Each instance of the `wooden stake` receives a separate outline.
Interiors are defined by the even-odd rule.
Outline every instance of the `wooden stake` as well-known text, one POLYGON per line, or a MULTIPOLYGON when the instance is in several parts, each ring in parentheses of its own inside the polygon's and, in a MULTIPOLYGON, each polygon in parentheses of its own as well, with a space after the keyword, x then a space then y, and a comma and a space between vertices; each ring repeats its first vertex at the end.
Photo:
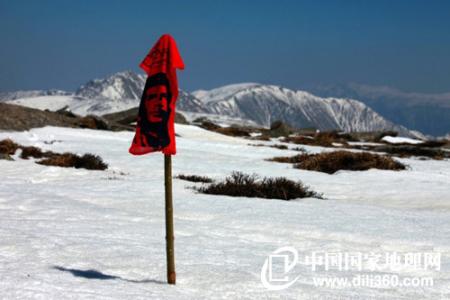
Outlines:
POLYGON ((174 236, 173 213, 172 186, 172 170, 171 155, 164 155, 165 173, 165 207, 166 229, 166 244, 167 266, 167 279, 169 284, 175 284, 176 282, 175 262, 174 253, 174 236))

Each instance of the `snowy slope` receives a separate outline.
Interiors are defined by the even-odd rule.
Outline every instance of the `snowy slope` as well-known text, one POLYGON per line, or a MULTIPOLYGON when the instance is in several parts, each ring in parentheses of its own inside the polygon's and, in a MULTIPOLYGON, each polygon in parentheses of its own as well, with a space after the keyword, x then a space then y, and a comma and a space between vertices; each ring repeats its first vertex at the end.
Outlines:
POLYGON ((415 139, 400 137, 384 136, 381 140, 388 143, 393 144, 419 144, 424 143, 422 142, 424 141, 415 139))
POLYGON ((5 101, 5 102, 29 107, 43 110, 47 109, 54 111, 67 107, 67 109, 79 115, 87 115, 89 114, 100 115, 113 112, 117 112, 129 109, 138 106, 139 101, 134 99, 121 99, 121 101, 104 99, 89 99, 74 95, 68 95, 64 96, 42 96, 18 99, 5 101))
POLYGON ((0 92, 0 101, 15 100, 15 99, 28 98, 46 96, 62 96, 69 95, 73 94, 65 91, 57 90, 29 90, 31 91, 27 91, 5 92, 0 92))
MULTIPOLYGON (((8 137, 18 142, 60 152, 69 151, 80 153, 90 152, 101 155, 111 168, 104 172, 41 166, 29 160, 0 161, 0 298, 9 299, 352 299, 450 299, 450 236, 449 161, 428 161, 402 159, 411 169, 400 172, 373 170, 358 172, 343 171, 333 175, 294 169, 288 165, 265 161, 268 157, 299 153, 266 147, 250 147, 247 140, 228 137, 194 127, 176 124, 176 131, 181 137, 177 138, 178 153, 173 160, 174 175, 179 173, 205 175, 219 179, 236 170, 268 176, 284 176, 296 180, 300 179, 315 190, 324 193, 327 200, 306 199, 288 202, 276 200, 201 195, 188 188, 195 184, 174 179, 177 286, 165 285, 164 206, 163 161, 161 154, 133 157, 127 153, 133 133, 47 127, 26 132, 0 132, 0 139, 8 137), (280 246, 293 246, 302 257, 316 251, 339 251, 384 253, 388 251, 407 252, 441 252, 442 271, 426 271, 401 269, 388 274, 401 276, 431 276, 434 280, 434 287, 407 288, 403 287, 334 289, 314 286, 311 281, 312 276, 340 275, 337 271, 312 271, 300 264, 295 272, 301 279, 284 291, 269 291, 261 284, 260 273, 267 256, 280 246), (93 271, 100 272, 104 279, 86 278, 93 271)), ((345 275, 382 273, 353 270, 345 275)), ((304 146, 308 151, 317 152, 324 148, 304 146)))

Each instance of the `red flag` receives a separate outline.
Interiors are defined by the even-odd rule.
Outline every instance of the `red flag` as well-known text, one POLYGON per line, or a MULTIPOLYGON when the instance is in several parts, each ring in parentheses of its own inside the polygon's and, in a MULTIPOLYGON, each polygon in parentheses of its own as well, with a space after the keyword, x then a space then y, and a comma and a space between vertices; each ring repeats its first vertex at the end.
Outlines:
POLYGON ((146 72, 148 76, 141 99, 137 121, 135 137, 129 150, 130 154, 139 155, 157 151, 161 151, 167 155, 172 155, 176 154, 176 148, 174 127, 175 109, 175 105, 178 95, 178 85, 176 73, 176 69, 184 69, 184 64, 177 48, 175 40, 169 34, 163 34, 141 63, 140 67, 146 72))

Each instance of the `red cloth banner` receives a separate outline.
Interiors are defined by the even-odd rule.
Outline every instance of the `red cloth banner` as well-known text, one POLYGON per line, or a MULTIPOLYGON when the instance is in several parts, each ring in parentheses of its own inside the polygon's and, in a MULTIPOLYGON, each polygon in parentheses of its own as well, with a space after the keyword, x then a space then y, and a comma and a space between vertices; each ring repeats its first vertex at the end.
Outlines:
POLYGON ((177 80, 176 69, 184 69, 184 64, 177 48, 175 40, 169 34, 163 34, 141 63, 140 66, 148 75, 140 103, 135 135, 130 148, 129 152, 134 155, 141 155, 153 152, 160 151, 167 155, 175 155, 176 151, 175 134, 174 129, 175 105, 178 95, 178 84, 177 80))

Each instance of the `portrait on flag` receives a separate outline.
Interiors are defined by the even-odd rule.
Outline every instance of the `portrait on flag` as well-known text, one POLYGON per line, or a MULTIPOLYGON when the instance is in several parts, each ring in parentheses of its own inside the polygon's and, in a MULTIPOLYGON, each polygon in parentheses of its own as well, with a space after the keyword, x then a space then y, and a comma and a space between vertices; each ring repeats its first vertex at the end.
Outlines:
POLYGON ((140 103, 136 126, 136 131, 129 152, 135 155, 141 155, 153 152, 160 151, 167 155, 172 155, 176 154, 176 147, 174 127, 175 111, 175 105, 178 95, 178 86, 177 82, 176 69, 184 69, 184 64, 179 53, 174 39, 169 35, 165 34, 156 43, 142 62, 140 66, 148 75, 140 103))

